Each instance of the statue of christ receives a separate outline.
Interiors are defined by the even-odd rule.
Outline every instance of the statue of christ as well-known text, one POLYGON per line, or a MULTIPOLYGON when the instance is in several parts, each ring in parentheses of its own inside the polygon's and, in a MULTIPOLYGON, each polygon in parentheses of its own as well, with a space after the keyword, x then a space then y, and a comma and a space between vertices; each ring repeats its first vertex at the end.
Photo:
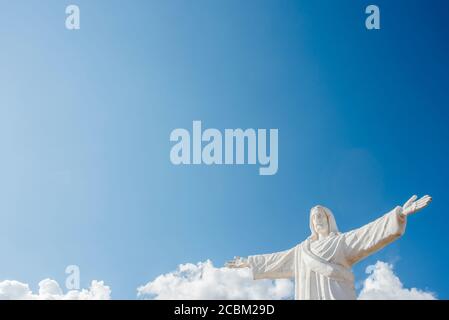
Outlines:
POLYGON ((276 253, 255 255, 246 258, 236 257, 225 265, 230 268, 251 268, 254 279, 272 279, 295 278, 295 299, 299 300, 310 299, 327 300, 348 299, 356 299, 354 283, 354 276, 351 270, 352 266, 369 255, 381 249, 398 238, 404 233, 408 216, 424 208, 431 202, 432 198, 427 195, 418 200, 414 194, 403 206, 399 206, 372 222, 357 229, 343 233, 339 232, 334 216, 328 208, 319 205, 314 207, 310 210, 310 224, 311 236, 291 249, 276 253))

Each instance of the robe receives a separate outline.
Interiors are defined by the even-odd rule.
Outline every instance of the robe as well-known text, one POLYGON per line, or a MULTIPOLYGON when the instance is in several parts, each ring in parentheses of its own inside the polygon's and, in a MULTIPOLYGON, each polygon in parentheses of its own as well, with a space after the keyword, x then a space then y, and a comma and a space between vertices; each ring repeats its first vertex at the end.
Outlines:
POLYGON ((295 278, 295 299, 300 300, 308 299, 319 300, 349 300, 356 299, 356 295, 354 283, 354 276, 351 269, 353 265, 369 255, 379 250, 399 237, 404 233, 406 224, 406 217, 400 214, 401 208, 397 207, 385 215, 366 225, 354 230, 343 233, 333 233, 321 240, 313 240, 309 238, 292 248, 284 251, 275 253, 249 256, 248 262, 252 270, 254 279, 272 279, 295 278))

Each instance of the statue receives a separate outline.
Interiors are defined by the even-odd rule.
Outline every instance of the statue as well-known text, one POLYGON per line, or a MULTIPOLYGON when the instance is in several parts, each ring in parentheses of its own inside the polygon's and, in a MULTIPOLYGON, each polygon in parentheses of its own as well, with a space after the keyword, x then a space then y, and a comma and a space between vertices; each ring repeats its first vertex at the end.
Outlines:
POLYGON ((310 211, 310 222, 311 236, 291 249, 276 253, 255 255, 244 258, 236 257, 224 265, 230 268, 251 268, 254 279, 272 279, 295 278, 295 299, 300 300, 308 299, 329 300, 347 300, 356 299, 354 283, 354 276, 351 270, 352 265, 384 247, 398 238, 404 233, 408 216, 424 208, 431 202, 432 198, 427 195, 418 200, 414 194, 402 207, 398 206, 373 222, 352 231, 340 233, 331 210, 321 205, 313 207, 310 211))

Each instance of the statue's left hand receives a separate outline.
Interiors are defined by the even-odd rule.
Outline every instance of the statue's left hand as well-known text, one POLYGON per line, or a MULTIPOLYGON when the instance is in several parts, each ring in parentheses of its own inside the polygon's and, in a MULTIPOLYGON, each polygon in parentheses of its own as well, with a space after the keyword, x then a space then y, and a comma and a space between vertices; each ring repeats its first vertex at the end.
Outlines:
POLYGON ((427 206, 432 200, 431 196, 426 195, 421 198, 418 201, 416 195, 414 195, 403 205, 402 210, 402 215, 407 216, 417 212, 427 206))
POLYGON ((235 258, 225 263, 225 267, 230 268, 243 268, 250 267, 249 263, 247 258, 237 257, 233 257, 235 258))

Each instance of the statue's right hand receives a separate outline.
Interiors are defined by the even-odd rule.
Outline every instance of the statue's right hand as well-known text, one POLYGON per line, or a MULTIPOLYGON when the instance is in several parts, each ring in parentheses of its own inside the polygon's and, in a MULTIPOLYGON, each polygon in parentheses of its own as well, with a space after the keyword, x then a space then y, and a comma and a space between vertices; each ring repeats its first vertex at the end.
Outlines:
POLYGON ((233 257, 235 258, 225 263, 225 267, 230 268, 242 268, 249 267, 249 264, 247 259, 246 258, 238 257, 233 257))

